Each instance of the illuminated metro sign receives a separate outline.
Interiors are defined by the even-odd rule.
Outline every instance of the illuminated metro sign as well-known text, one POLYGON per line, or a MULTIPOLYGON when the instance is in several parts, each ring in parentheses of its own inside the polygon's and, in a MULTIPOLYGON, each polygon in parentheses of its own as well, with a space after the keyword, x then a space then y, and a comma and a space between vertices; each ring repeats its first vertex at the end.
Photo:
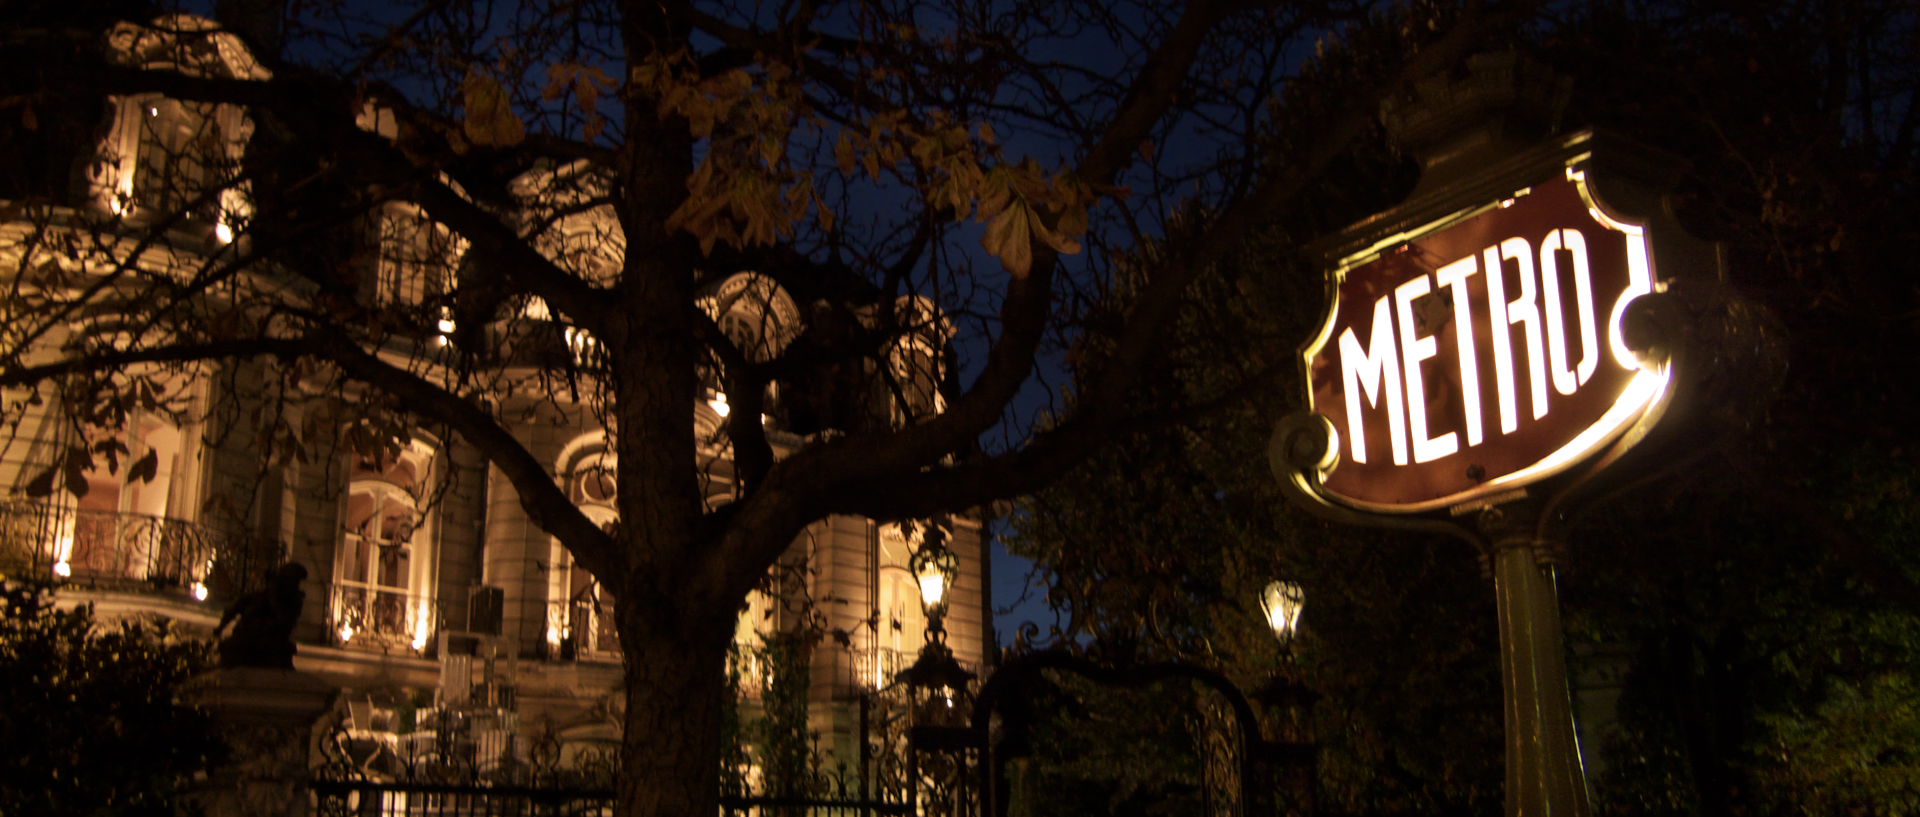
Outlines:
POLYGON ((1594 196, 1578 163, 1569 163, 1562 175, 1374 244, 1340 262, 1334 271, 1333 304, 1319 334, 1303 349, 1310 409, 1329 421, 1332 445, 1315 486, 1321 495, 1364 511, 1411 512, 1455 506, 1541 480, 1581 461, 1662 403, 1669 387, 1666 364, 1642 361, 1622 339, 1622 318, 1630 301, 1661 288, 1644 228, 1607 213, 1594 196))

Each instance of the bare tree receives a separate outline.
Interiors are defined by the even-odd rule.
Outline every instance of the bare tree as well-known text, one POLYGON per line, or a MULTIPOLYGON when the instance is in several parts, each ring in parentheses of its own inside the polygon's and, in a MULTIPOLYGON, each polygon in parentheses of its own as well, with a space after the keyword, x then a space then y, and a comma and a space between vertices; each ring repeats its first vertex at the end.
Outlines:
MULTIPOLYGON (((117 129, 161 128, 90 164, 83 207, 23 199, 8 211, 0 347, 9 421, 47 400, 75 409, 74 423, 115 428, 133 408, 165 409, 183 378, 254 360, 262 444, 293 458, 343 429, 362 452, 393 451, 422 423, 458 434, 506 478, 530 517, 616 593, 627 697, 620 814, 711 814, 715 810, 722 669, 738 605, 807 523, 832 513, 894 520, 959 511, 1036 489, 1142 418, 1127 410, 1135 370, 1164 335, 1191 280, 1366 131, 1384 94, 1460 55, 1477 31, 1469 24, 1359 74, 1345 105, 1293 112, 1276 100, 1290 72, 1310 64, 1314 40, 1373 10, 1364 2, 1049 3, 958 0, 759 3, 601 0, 506 4, 424 0, 409 4, 311 3, 284 19, 236 4, 232 31, 181 16, 123 23, 107 35, 59 23, 17 30, 70 62, 44 86, 5 99, 14 129, 51 128, 61 100, 111 100, 117 129), (512 431, 546 404, 579 408, 600 419, 616 458, 618 525, 595 525, 512 431), (747 270, 802 298, 793 332, 737 331, 715 299, 761 296, 715 288, 747 270), (871 373, 893 408, 882 417, 835 415, 846 371, 871 373), (725 447, 739 498, 715 510, 702 504, 702 445, 725 447), (775 392, 807 437, 780 457, 761 422, 775 392), (1274 146, 1261 139, 1276 116, 1321 117, 1315 142, 1274 146), (1085 375, 1071 402, 1049 399, 1048 363, 1071 355, 1085 375), (1094 314, 1121 326, 1110 349, 1074 348, 1077 327, 1094 314), (710 398, 729 403, 723 424, 698 429, 688 408, 710 398), (131 178, 112 168, 148 150, 131 178)), ((57 455, 29 489, 81 491, 85 469, 128 449, 98 437, 57 455)))

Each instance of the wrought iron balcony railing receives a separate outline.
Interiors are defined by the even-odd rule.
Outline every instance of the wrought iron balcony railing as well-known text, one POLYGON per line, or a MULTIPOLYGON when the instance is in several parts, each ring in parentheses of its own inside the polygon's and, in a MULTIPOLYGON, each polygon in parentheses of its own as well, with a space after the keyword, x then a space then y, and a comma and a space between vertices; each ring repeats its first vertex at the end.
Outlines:
POLYGON ((444 625, 444 616, 436 599, 432 595, 410 593, 399 589, 334 582, 331 588, 329 606, 329 630, 341 646, 382 651, 409 651, 425 655, 435 643, 435 635, 444 625))
POLYGON ((281 550, 276 543, 233 535, 202 524, 171 518, 132 513, 75 509, 41 501, 0 501, 0 571, 50 581, 105 588, 184 594, 200 600, 231 600, 261 585, 266 573, 280 561, 281 550))

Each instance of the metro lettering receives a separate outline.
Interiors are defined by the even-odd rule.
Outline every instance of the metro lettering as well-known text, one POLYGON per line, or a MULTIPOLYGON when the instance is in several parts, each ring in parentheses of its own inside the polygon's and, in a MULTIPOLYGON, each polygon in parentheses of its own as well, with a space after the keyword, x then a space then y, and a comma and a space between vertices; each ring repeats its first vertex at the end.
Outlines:
POLYGON ((1597 329, 1593 304, 1592 284, 1584 237, 1577 229, 1554 230, 1542 241, 1540 251, 1540 273, 1546 305, 1548 335, 1555 390, 1562 395, 1571 395, 1593 375, 1598 363, 1597 329), (1564 248, 1571 255, 1580 327, 1582 358, 1575 369, 1568 369, 1564 316, 1555 252, 1564 248))
POLYGON ((1458 449, 1456 434, 1449 432, 1437 438, 1429 438, 1424 385, 1420 364, 1438 353, 1437 339, 1433 336, 1421 336, 1412 311, 1413 300, 1431 292, 1429 277, 1422 275, 1411 279, 1396 287, 1394 294, 1399 322, 1403 366, 1405 371, 1404 382, 1414 462, 1424 463, 1455 453, 1458 449))
POLYGON ((1543 419, 1549 412, 1548 383, 1558 395, 1573 395, 1594 376, 1600 360, 1599 326, 1585 238, 1577 228, 1553 229, 1535 245, 1524 237, 1512 237, 1402 282, 1372 303, 1372 325, 1364 348, 1353 325, 1340 331, 1338 343, 1350 460, 1367 463, 1363 410, 1386 412, 1393 464, 1426 463, 1452 455, 1461 449, 1485 443, 1472 280, 1477 275, 1484 275, 1486 318, 1490 331, 1500 436, 1519 429, 1519 387, 1512 328, 1518 326, 1527 360, 1525 374, 1533 421, 1543 419), (1431 437, 1423 365, 1441 354, 1437 333, 1423 335, 1415 318, 1418 299, 1437 296, 1445 289, 1451 310, 1460 393, 1457 421, 1464 435, 1449 431, 1431 437), (1562 253, 1570 265, 1580 356, 1575 363, 1568 345, 1569 324, 1560 278, 1562 253), (1516 292, 1508 298, 1508 269, 1515 271, 1516 292))
MULTIPOLYGON (((1483 433, 1478 378, 1478 365, 1473 331, 1455 331, 1459 360, 1467 443, 1469 447, 1481 444, 1483 433)), ((1475 257, 1471 255, 1440 268, 1436 273, 1439 285, 1450 290, 1456 327, 1473 327, 1473 321, 1467 279, 1478 271, 1475 257)))
POLYGON ((1375 304, 1371 337, 1368 348, 1362 351, 1351 326, 1341 334, 1339 344, 1344 391, 1354 462, 1366 463, 1366 445, 1360 405, 1362 389, 1368 404, 1387 410, 1394 465, 1406 465, 1405 423, 1399 366, 1390 362, 1396 357, 1388 297, 1383 296, 1375 304), (1380 403, 1382 380, 1385 388, 1385 404, 1380 403))

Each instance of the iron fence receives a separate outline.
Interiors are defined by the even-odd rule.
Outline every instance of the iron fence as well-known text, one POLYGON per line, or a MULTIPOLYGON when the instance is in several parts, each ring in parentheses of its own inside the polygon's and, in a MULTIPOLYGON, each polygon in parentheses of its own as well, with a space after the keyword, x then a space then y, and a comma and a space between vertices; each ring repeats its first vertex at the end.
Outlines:
POLYGON ((312 783, 315 811, 321 817, 596 817, 613 814, 614 793, 610 788, 585 789, 532 786, 354 780, 319 780, 312 783))
MULTIPOLYGON (((371 703, 348 702, 320 742, 320 757, 309 786, 313 812, 322 817, 597 817, 614 813, 618 746, 603 739, 565 739, 550 727, 523 737, 517 717, 510 710, 471 706, 438 706, 418 711, 382 710, 371 703)), ((789 781, 793 791, 766 791, 764 780, 737 780, 734 788, 723 787, 719 802, 720 817, 889 817, 938 812, 915 808, 905 789, 907 765, 863 758, 862 768, 824 768, 818 755, 801 780, 789 781)), ((873 718, 862 720, 866 731, 861 743, 883 757, 907 750, 898 716, 898 686, 869 696, 873 718)))
MULTIPOLYGON (((614 814, 615 792, 610 788, 566 788, 535 786, 414 783, 359 781, 316 781, 313 785, 316 813, 323 817, 600 817, 614 814)), ((910 804, 869 800, 792 797, 721 797, 719 813, 725 817, 892 817, 914 813, 910 804)))

